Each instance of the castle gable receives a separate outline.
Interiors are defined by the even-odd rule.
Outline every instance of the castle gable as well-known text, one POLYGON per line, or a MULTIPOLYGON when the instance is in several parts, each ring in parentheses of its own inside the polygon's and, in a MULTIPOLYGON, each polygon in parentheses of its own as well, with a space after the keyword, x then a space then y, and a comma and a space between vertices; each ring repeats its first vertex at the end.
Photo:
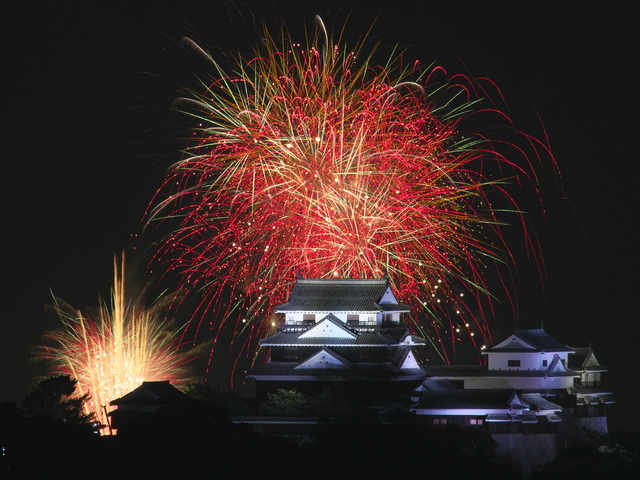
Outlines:
POLYGON ((407 332, 400 341, 399 343, 402 345, 424 345, 427 343, 424 339, 411 334, 411 333, 407 332))
POLYGON ((514 334, 502 342, 490 349, 491 352, 500 351, 537 351, 537 348, 533 345, 514 334))
POLYGON ((420 369, 420 366, 412 349, 410 348, 404 348, 399 351, 399 355, 395 363, 398 369, 402 370, 409 369, 420 369))
POLYGON ((320 351, 310 357, 295 367, 295 370, 306 369, 350 369, 352 366, 350 362, 327 347, 323 347, 320 351))
POLYGON ((297 338, 301 339, 320 338, 333 339, 355 339, 358 335, 345 327, 340 320, 333 315, 328 315, 315 325, 303 333, 297 338))
POLYGON ((584 367, 600 367, 601 365, 597 359, 596 358, 594 353, 590 352, 585 362, 583 363, 584 367))
POLYGON ((398 303, 394 294, 389 286, 387 286, 386 290, 382 297, 379 301, 378 303, 381 304, 396 304, 398 303))
POLYGON ((557 354, 555 354, 551 362, 547 371, 549 374, 562 373, 567 372, 567 369, 561 360, 560 356, 557 354))
POLYGON ((508 402, 509 407, 512 409, 526 409, 529 405, 522 400, 521 400, 515 390, 514 390, 508 402))
POLYGON ((573 348, 574 352, 569 357, 569 368, 576 370, 597 370, 606 368, 601 365, 597 359, 591 347, 579 347, 577 348, 573 348))

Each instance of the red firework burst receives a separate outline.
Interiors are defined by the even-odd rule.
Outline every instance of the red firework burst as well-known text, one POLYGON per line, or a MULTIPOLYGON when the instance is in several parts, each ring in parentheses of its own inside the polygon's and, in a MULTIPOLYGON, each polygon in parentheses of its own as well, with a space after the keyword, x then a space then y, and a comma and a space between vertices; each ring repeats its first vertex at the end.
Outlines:
MULTIPOLYGON (((243 341, 248 350, 265 331, 272 307, 284 301, 297 271, 308 277, 379 277, 387 274, 400 299, 414 307, 414 328, 430 340, 446 361, 465 332, 474 344, 491 335, 485 313, 491 296, 485 270, 510 258, 500 230, 509 216, 526 227, 515 201, 507 192, 509 183, 527 181, 535 185, 535 173, 522 149, 475 134, 460 134, 462 121, 480 112, 497 113, 502 121, 507 117, 481 99, 492 83, 459 76, 449 78, 441 67, 421 70, 418 63, 403 69, 400 55, 379 66, 360 44, 353 50, 331 45, 321 21, 316 32, 304 45, 292 43, 285 34, 280 44, 267 34, 250 60, 238 55, 230 74, 190 40, 185 42, 206 58, 214 71, 180 103, 197 122, 187 154, 171 169, 150 214, 151 221, 172 225, 172 233, 166 237, 157 256, 179 272, 183 289, 204 294, 196 322, 201 331, 205 311, 216 318, 209 323, 214 336, 228 323, 238 330, 250 329, 243 341)), ((521 136, 536 154, 545 147, 526 136, 521 136)))

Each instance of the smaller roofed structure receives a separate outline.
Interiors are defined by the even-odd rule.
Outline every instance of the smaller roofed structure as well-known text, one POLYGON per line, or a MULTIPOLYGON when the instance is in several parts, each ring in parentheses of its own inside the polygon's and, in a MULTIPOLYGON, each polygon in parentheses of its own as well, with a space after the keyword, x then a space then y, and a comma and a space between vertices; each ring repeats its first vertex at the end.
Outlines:
POLYGON ((184 403, 188 401, 188 397, 174 386, 168 381, 155 381, 149 382, 145 381, 138 387, 124 396, 110 402, 111 405, 119 406, 140 405, 153 405, 155 406, 184 403))
POLYGON ((142 415, 152 414, 162 406, 187 405, 195 402, 185 394, 176 388, 168 381, 154 381, 148 382, 144 381, 142 385, 123 396, 110 402, 110 405, 118 407, 114 411, 110 412, 111 422, 111 428, 116 429, 120 429, 125 428, 142 415))
POLYGON ((574 350, 560 342, 546 333, 544 329, 519 330, 516 331, 509 337, 483 353, 522 352, 573 352, 574 350))
MULTIPOLYGON (((572 383, 571 377, 576 374, 568 368, 569 355, 574 353, 574 350, 547 334, 544 328, 527 330, 517 330, 506 339, 481 353, 487 357, 487 366, 490 374, 496 371, 516 372, 521 371, 535 371, 546 378, 554 376, 567 376, 567 382, 557 382, 553 385, 543 381, 545 387, 558 388, 569 387, 572 383)), ((522 388, 519 384, 516 388, 522 388)))
POLYGON ((511 422, 511 426, 494 426, 489 429, 491 433, 554 433, 557 427, 549 424, 558 424, 565 415, 574 418, 575 422, 591 426, 599 422, 588 420, 606 417, 609 404, 614 403, 610 390, 605 387, 601 376, 608 370, 598 362, 591 348, 572 348, 558 341, 541 329, 518 330, 493 347, 483 351, 487 365, 421 365, 427 375, 414 400, 413 411, 439 424, 445 421, 478 425, 480 421, 489 424, 511 422), (504 399, 511 392, 515 392, 525 408, 516 414, 512 402, 505 403, 504 399), (544 420, 535 430, 526 430, 515 424, 522 421, 522 426, 536 424, 544 420), (503 407, 495 408, 489 403, 494 399, 499 399, 503 407))
POLYGON ((582 347, 574 348, 574 353, 569 358, 569 366, 578 376, 569 392, 576 396, 576 404, 583 407, 588 411, 596 411, 606 409, 606 405, 615 403, 612 392, 603 380, 608 371, 607 367, 600 364, 593 351, 591 345, 587 347, 582 347))

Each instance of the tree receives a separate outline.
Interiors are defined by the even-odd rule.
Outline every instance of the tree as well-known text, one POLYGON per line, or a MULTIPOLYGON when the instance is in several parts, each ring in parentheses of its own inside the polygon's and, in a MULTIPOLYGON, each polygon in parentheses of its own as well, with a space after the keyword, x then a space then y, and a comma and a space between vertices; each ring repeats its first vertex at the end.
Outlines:
POLYGON ((267 393, 267 400, 261 406, 261 410, 265 415, 284 416, 303 416, 309 414, 309 397, 302 393, 295 390, 280 389, 273 393, 267 393))
POLYGON ((6 403, 0 406, 0 445, 3 449, 0 461, 0 478, 42 478, 64 476, 57 468, 63 468, 60 459, 69 457, 72 451, 73 465, 76 471, 88 471, 109 455, 100 450, 100 438, 93 423, 93 416, 85 413, 83 404, 89 399, 87 395, 76 395, 76 381, 68 375, 58 375, 47 378, 39 383, 23 400, 21 410, 14 404, 6 403))
POLYGON ((74 395, 76 389, 77 381, 68 375, 54 375, 40 382, 34 390, 23 399, 23 406, 26 414, 33 417, 63 422, 67 424, 82 425, 91 425, 94 420, 93 414, 87 414, 84 407, 90 396, 86 394, 80 396, 74 395))

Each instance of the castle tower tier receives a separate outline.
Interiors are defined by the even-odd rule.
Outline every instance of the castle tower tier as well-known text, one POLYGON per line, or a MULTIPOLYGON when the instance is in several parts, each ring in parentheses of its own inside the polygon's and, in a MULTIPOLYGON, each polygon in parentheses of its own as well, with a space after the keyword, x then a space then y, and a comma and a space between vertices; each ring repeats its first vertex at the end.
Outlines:
POLYGON ((247 376, 256 378, 259 398, 280 388, 291 388, 306 392, 315 392, 327 388, 346 389, 370 392, 385 396, 393 396, 402 391, 409 391, 420 383, 426 374, 419 366, 417 347, 427 345, 425 340, 411 334, 403 321, 402 315, 410 312, 410 307, 397 301, 387 279, 310 279, 298 278, 288 302, 275 308, 275 312, 284 316, 275 334, 261 340, 260 345, 270 349, 270 361, 249 372, 247 376))

